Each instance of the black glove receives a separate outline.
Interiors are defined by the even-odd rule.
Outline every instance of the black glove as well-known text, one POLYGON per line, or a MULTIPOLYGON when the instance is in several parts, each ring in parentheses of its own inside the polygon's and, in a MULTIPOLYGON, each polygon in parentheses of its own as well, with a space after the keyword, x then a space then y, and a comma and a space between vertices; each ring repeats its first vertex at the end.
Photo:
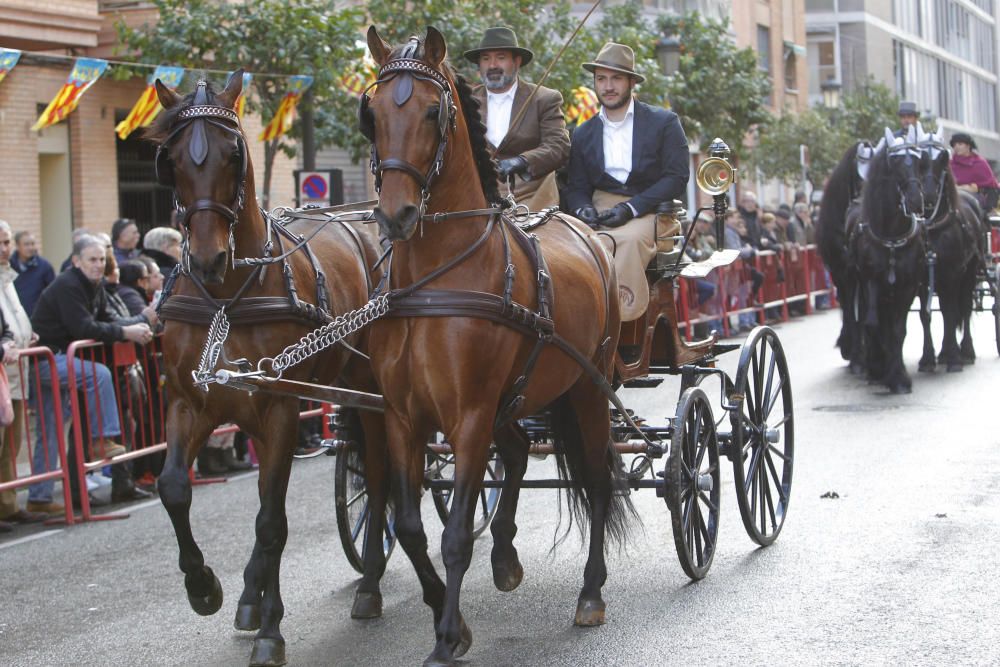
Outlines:
POLYGON ((596 208, 591 205, 587 205, 578 209, 576 217, 589 226, 595 229, 598 225, 598 214, 596 208))
POLYGON ((528 170, 529 166, 527 160, 519 155, 514 157, 500 160, 498 164, 498 173, 501 179, 507 180, 514 175, 524 175, 528 170))
POLYGON ((626 223, 633 218, 632 209, 628 204, 623 202, 616 205, 610 209, 602 212, 598 215, 598 223, 607 227, 618 227, 626 223))

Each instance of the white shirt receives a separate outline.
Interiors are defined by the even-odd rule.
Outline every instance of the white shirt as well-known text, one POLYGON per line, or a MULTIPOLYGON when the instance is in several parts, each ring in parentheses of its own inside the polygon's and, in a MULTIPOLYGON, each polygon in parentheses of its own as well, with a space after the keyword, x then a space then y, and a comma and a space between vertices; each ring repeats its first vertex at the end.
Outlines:
POLYGON ((629 107, 623 120, 616 122, 609 119, 606 114, 604 106, 602 106, 599 114, 603 124, 603 144, 605 172, 613 178, 624 184, 627 180, 631 171, 632 161, 634 102, 634 97, 629 103, 629 107))
POLYGON ((494 147, 498 147, 505 137, 509 129, 512 107, 517 88, 516 78, 510 89, 502 93, 493 93, 487 90, 487 139, 494 147))

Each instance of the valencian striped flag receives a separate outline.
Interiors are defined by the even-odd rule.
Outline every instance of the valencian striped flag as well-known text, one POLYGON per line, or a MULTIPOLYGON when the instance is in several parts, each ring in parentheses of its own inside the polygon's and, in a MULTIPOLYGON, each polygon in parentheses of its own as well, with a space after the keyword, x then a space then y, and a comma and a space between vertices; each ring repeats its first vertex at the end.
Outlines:
POLYGON ((358 96, 362 93, 376 80, 377 68, 374 62, 370 58, 366 56, 359 70, 343 75, 340 80, 340 86, 346 92, 353 95, 358 96))
POLYGON ((278 109, 274 116, 259 136, 260 141, 270 141, 276 139, 284 134, 291 128, 294 116, 294 111, 302 96, 311 85, 314 77, 302 75, 290 77, 289 84, 289 89, 282 100, 278 109))
POLYGON ((39 117, 31 129, 36 131, 55 124, 63 120, 76 109, 82 96, 102 75, 106 71, 108 64, 107 60, 84 58, 78 58, 66 82, 39 117))
POLYGON ((1 83, 7 74, 17 63, 21 54, 20 50, 0 48, 0 81, 1 83))
POLYGON ((125 119, 116 126, 116 132, 119 138, 124 140, 135 130, 149 125, 162 109, 157 96, 154 84, 158 78, 167 88, 176 89, 184 75, 184 68, 180 67, 158 66, 148 80, 146 88, 125 119))
POLYGON ((251 73, 245 72, 243 74, 242 91, 235 105, 235 110, 240 118, 244 116, 246 98, 253 76, 251 73))
POLYGON ((599 111, 599 101, 594 91, 584 86, 573 89, 573 99, 567 105, 565 112, 567 123, 574 124, 578 126, 593 117, 599 111))

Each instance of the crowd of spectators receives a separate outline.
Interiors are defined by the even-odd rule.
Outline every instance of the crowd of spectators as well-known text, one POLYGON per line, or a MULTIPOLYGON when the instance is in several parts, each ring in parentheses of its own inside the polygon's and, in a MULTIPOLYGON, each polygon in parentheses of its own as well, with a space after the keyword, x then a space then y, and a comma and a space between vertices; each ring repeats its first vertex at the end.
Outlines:
MULTIPOLYGON (((147 369, 158 368, 153 340, 159 321, 154 307, 165 278, 180 261, 182 236, 175 228, 155 227, 142 237, 134 220, 122 219, 113 223, 111 235, 74 229, 72 252, 56 275, 51 263, 39 255, 37 240, 30 231, 14 232, 7 222, 0 220, 0 355, 12 401, 14 420, 9 427, 0 429, 0 483, 16 479, 18 451, 29 436, 31 473, 38 474, 61 467, 54 395, 59 390, 69 469, 75 471, 74 429, 80 428, 87 461, 100 461, 154 442, 154 432, 162 427, 162 414, 151 420, 149 405, 163 405, 160 378, 144 378, 147 369), (52 350, 58 387, 51 387, 49 362, 43 357, 31 371, 19 351, 39 344, 52 350), (66 356, 71 342, 89 338, 104 344, 105 348, 92 362, 66 356), (114 345, 135 346, 135 363, 110 363, 115 358, 114 345), (70 419, 70 391, 77 391, 85 408, 79 425, 70 419), (74 370, 76 387, 70 387, 69 368, 74 370)), ((163 457, 149 456, 102 467, 101 473, 86 476, 90 503, 98 505, 150 497, 163 457), (98 492, 110 477, 110 499, 98 492)), ((0 491, 0 533, 11 532, 17 524, 38 522, 64 512, 64 506, 53 496, 55 481, 46 480, 29 485, 26 505, 20 508, 15 490, 0 491)), ((213 458, 212 474, 249 468, 249 463, 237 459, 230 450, 213 458)), ((71 496, 77 503, 76 475, 71 475, 71 496)))

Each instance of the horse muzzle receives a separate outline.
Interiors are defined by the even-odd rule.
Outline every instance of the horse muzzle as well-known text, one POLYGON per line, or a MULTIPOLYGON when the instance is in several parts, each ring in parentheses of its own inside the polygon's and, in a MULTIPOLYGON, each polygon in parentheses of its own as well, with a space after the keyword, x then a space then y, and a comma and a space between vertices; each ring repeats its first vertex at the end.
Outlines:
POLYGON ((194 254, 189 255, 190 271, 197 279, 206 284, 220 284, 224 281, 227 265, 227 252, 223 249, 207 261, 194 254))
POLYGON ((387 214, 381 207, 377 207, 372 211, 383 235, 391 241, 406 241, 412 237, 421 218, 420 208, 413 205, 405 205, 391 215, 387 214))

